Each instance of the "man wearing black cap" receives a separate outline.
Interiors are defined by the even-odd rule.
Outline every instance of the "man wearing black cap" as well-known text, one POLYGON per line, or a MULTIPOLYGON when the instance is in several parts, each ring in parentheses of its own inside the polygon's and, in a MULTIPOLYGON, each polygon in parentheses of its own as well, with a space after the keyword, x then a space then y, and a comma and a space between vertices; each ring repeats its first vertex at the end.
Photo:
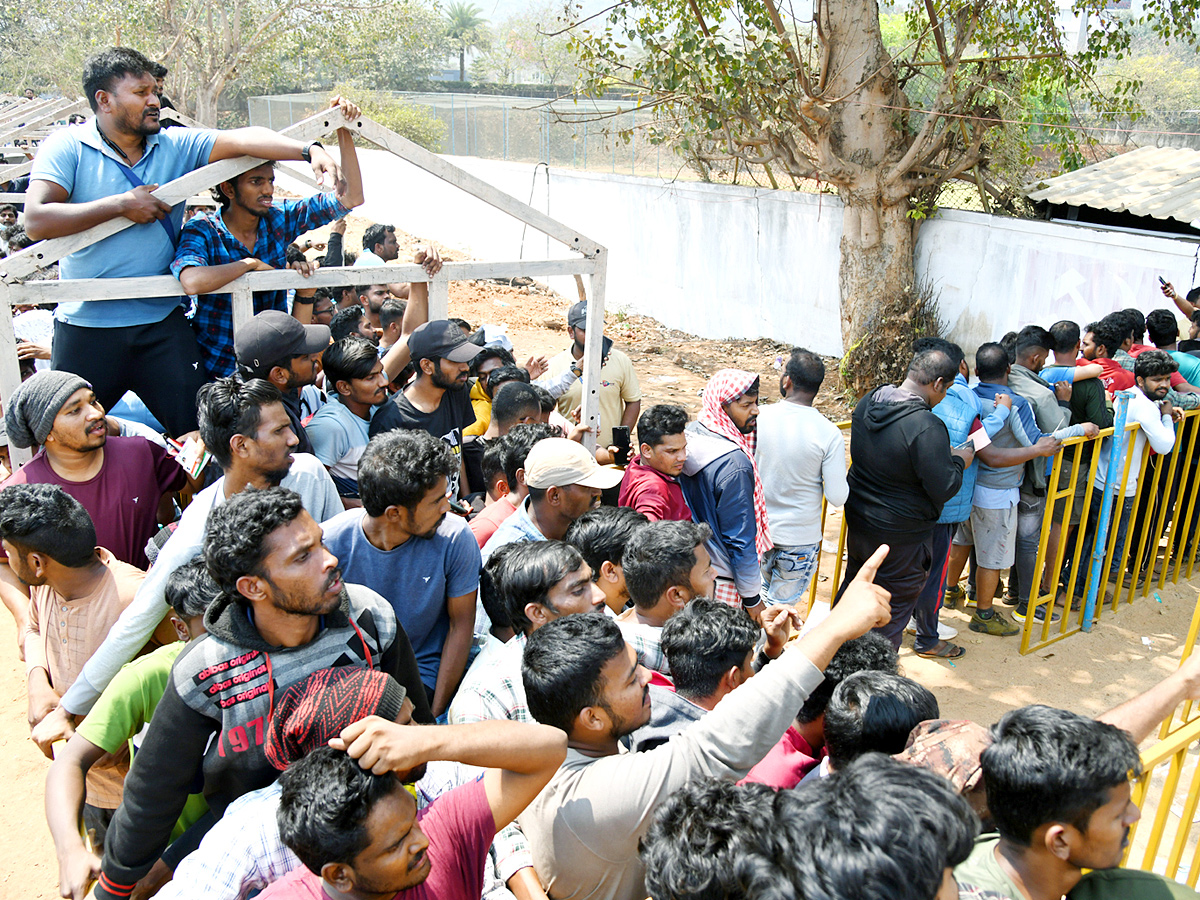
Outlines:
MULTIPOLYGON (((598 446, 609 447, 612 443, 612 430, 614 426, 634 427, 640 414, 641 402, 640 384, 631 361, 625 353, 612 347, 612 339, 603 336, 599 396, 600 416, 598 446)), ((547 377, 552 379, 562 375, 569 369, 581 377, 586 335, 587 301, 580 301, 571 307, 567 317, 569 334, 574 344, 550 360, 547 377)), ((581 404, 582 381, 575 381, 558 400, 559 412, 568 416, 581 404)))
POLYGON ((303 325, 288 313, 275 310, 267 310, 254 316, 235 336, 235 350, 242 379, 261 378, 270 382, 282 392, 284 405, 299 443, 296 450, 302 453, 314 453, 304 429, 300 409, 300 392, 302 388, 315 382, 321 353, 329 346, 331 338, 330 327, 323 325, 303 325))
POLYGON ((451 497, 457 497, 466 480, 461 461, 463 430, 475 422, 475 414, 466 390, 470 362, 482 349, 468 341, 459 326, 447 320, 434 320, 421 325, 409 335, 408 346, 417 374, 413 381, 375 414, 369 429, 370 437, 396 429, 423 430, 445 441, 459 459, 459 472, 451 481, 448 490, 451 497))

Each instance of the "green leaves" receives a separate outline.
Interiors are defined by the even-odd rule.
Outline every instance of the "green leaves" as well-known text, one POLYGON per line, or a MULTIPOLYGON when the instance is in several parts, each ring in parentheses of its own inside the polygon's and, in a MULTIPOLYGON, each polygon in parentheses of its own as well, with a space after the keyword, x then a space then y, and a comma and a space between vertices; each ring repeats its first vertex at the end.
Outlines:
POLYGON ((187 113, 215 125, 222 95, 255 92, 265 93, 323 89, 340 80, 387 88, 413 88, 441 63, 447 49, 444 21, 425 0, 385 0, 368 5, 366 0, 311 6, 280 0, 220 0, 24 0, 19 4, 3 0, 0 17, 5 23, 5 41, 0 47, 0 77, 7 83, 54 87, 66 95, 78 95, 83 59, 97 49, 121 41, 168 65, 167 94, 187 113))

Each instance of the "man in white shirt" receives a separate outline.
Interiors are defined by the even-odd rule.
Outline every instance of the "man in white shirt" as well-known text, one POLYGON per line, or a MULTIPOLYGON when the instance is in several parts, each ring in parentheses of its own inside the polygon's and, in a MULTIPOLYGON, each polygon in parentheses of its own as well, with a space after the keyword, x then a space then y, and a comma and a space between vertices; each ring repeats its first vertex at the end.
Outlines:
MULTIPOLYGON (((1166 397, 1170 387, 1170 377, 1178 368, 1178 363, 1163 350, 1147 350, 1137 356, 1134 370, 1136 387, 1130 394, 1126 423, 1140 426, 1127 450, 1129 461, 1128 478, 1115 501, 1110 520, 1111 533, 1116 541, 1110 569, 1110 582, 1115 584, 1123 561, 1123 553, 1131 513, 1136 497, 1141 458, 1147 443, 1156 454, 1171 453, 1175 444, 1174 421, 1182 420, 1183 410, 1173 405, 1166 397)), ((1090 572, 1091 560, 1103 495, 1107 482, 1113 438, 1103 440, 1094 481, 1092 501, 1089 508, 1082 559, 1090 572)), ((1124 456, 1118 462, 1116 478, 1119 486, 1125 460, 1124 456)))
POLYGON ((819 356, 803 348, 793 348, 780 381, 782 401, 760 409, 756 456, 762 480, 773 547, 764 553, 761 562, 763 600, 768 604, 799 603, 818 563, 822 536, 821 500, 823 496, 830 506, 839 507, 845 503, 848 493, 845 444, 840 430, 812 406, 824 378, 825 367, 819 356))

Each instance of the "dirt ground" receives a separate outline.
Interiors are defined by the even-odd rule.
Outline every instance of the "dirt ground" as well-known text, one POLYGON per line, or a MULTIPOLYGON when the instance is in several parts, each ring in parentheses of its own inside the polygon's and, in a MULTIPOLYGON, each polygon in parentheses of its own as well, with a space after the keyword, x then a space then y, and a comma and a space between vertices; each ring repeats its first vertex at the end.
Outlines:
MULTIPOLYGON (((1034 702, 1048 703, 1086 714, 1098 714, 1152 685, 1175 668, 1197 599, 1198 579, 1159 591, 1160 603, 1150 596, 1105 616, 1090 634, 1078 634, 1029 656, 1020 656, 1018 638, 997 638, 970 633, 963 612, 943 612, 943 620, 959 629, 957 641, 967 648, 967 656, 950 663, 915 658, 908 639, 901 655, 906 674, 931 688, 938 695, 943 716, 992 723, 1007 709, 1034 702)), ((47 762, 27 737, 24 667, 18 660, 12 617, 0 612, 0 696, 9 699, 0 711, 0 748, 6 757, 9 788, 0 793, 0 820, 8 822, 0 849, 0 900, 49 900, 57 896, 57 867, 43 812, 43 789, 47 762)), ((709 341, 667 329, 650 318, 612 310, 607 317, 607 334, 630 355, 642 381, 644 407, 659 402, 677 402, 696 414, 705 379, 720 367, 738 367, 761 374, 763 403, 778 399, 778 373, 789 347, 770 341, 709 341)), ((450 313, 477 326, 485 322, 505 325, 522 361, 530 355, 551 355, 566 347, 565 312, 572 301, 538 287, 474 282, 451 285, 450 313)), ((836 361, 828 360, 826 386, 817 404, 835 422, 848 417, 848 410, 835 392, 836 361)), ((833 559, 825 553, 819 595, 828 597, 833 559)), ((841 514, 832 510, 826 521, 826 539, 835 542, 841 514)), ((363 222, 351 220, 346 246, 359 247, 363 222)), ((401 235, 402 257, 411 258, 412 237, 401 235)))

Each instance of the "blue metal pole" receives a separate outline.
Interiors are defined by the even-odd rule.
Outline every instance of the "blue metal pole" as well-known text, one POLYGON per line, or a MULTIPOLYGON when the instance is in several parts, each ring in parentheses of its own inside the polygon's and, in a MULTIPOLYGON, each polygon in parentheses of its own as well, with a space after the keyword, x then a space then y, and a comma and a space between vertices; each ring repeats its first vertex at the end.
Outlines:
POLYGON ((1100 513, 1093 542, 1093 551, 1088 581, 1089 585, 1082 623, 1082 630, 1089 633, 1092 628, 1104 559, 1107 551, 1109 526, 1120 474, 1123 470, 1126 448, 1126 425, 1128 404, 1132 391, 1124 390, 1116 393, 1114 411, 1114 428, 1108 468, 1100 513))

